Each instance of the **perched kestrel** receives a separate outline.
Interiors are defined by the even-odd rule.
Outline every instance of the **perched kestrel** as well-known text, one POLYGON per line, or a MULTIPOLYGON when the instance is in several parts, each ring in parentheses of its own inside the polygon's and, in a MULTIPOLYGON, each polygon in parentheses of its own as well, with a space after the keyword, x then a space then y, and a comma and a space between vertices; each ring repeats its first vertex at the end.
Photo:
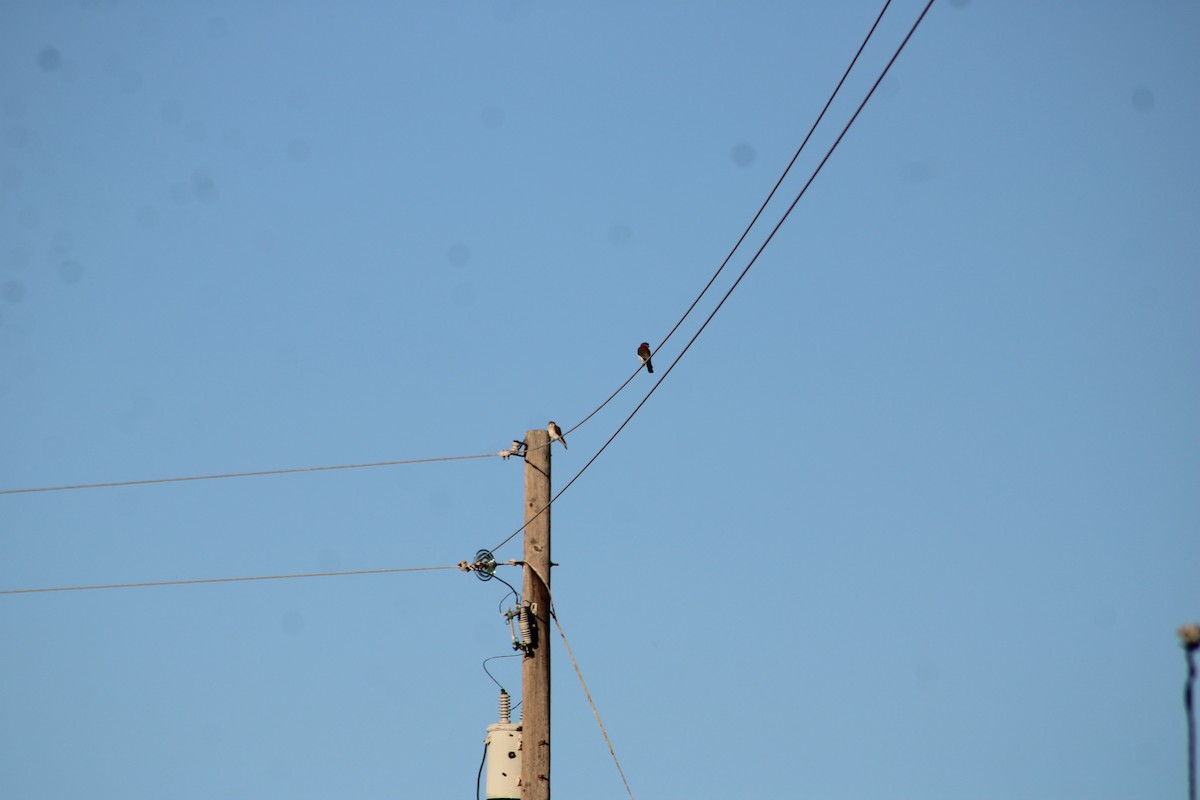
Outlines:
POLYGON ((637 354, 646 367, 649 374, 653 374, 654 370, 651 360, 651 348, 647 342, 643 342, 638 346, 637 354))
POLYGON ((553 421, 549 421, 547 428, 551 439, 551 444, 555 440, 560 441, 564 447, 564 449, 568 449, 560 427, 553 421))

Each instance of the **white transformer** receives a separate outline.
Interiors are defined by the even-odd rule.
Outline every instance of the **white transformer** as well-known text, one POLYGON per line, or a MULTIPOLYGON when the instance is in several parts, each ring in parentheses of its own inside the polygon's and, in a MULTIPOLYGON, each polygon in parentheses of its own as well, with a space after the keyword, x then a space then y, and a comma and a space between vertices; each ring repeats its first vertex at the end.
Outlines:
POLYGON ((487 726, 486 751, 487 775, 485 797, 489 800, 520 800, 521 794, 520 784, 522 767, 521 748, 521 724, 511 723, 510 696, 503 690, 500 695, 500 721, 487 726))

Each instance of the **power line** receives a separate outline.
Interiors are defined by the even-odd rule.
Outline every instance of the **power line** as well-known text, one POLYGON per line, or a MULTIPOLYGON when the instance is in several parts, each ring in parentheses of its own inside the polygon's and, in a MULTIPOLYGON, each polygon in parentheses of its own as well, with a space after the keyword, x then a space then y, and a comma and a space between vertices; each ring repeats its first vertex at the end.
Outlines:
MULTIPOLYGON (((523 525, 490 550, 494 553, 519 534, 535 519, 551 507, 600 456, 641 409, 679 362, 729 298, 790 215, 854 123, 921 23, 935 0, 928 0, 923 10, 889 60, 880 74, 804 185, 742 271, 679 354, 628 416, 601 447, 567 483, 551 498, 549 502, 523 525)), ((10 494, 137 485, 171 482, 205 480, 238 477, 349 469, 494 457, 498 454, 487 454, 342 465, 185 477, 35 488, 0 491, 0 494, 10 494)), ((0 594, 16 594, 42 592, 123 588, 190 584, 264 580, 361 574, 375 574, 423 570, 450 569, 458 567, 428 567, 388 570, 376 570, 267 576, 172 581, 16 590, 2 590, 0 594)), ((741 243, 741 239, 718 271, 720 272, 741 243)), ((879 22, 878 17, 866 39, 869 39, 879 22)), ((715 279, 715 275, 699 296, 704 294, 715 279)), ((863 49, 862 45, 851 64, 851 68, 863 49)), ((684 319, 696 305, 695 301, 685 314, 684 319)), ((678 322, 667 337, 674 333, 679 326, 678 322)), ((763 213, 761 207, 755 220, 763 213)), ((615 397, 615 392, 605 404, 615 397)), ((828 102, 821 115, 828 109, 828 102)), ((891 3, 887 1, 883 10, 891 3)), ((594 415, 595 411, 583 421, 594 415)), ((778 182, 772 194, 778 187, 778 182)))
MULTIPOLYGON (((885 0, 880 12, 809 130, 775 184, 720 265, 697 296, 654 350, 652 355, 660 350, 688 317, 708 291, 741 246, 777 192, 823 119, 876 30, 892 0, 885 0)), ((592 418, 627 387, 641 370, 641 365, 623 384, 582 420, 568 430, 566 434, 573 432, 592 418)))
POLYGON ((733 247, 700 293, 655 349, 655 354, 676 331, 704 296, 740 247, 771 201, 803 151, 838 94, 878 26, 891 1, 886 0, 874 22, 806 135, 777 181, 733 247))
POLYGON ((635 799, 627 779, 620 764, 606 729, 574 655, 558 617, 555 609, 552 604, 550 612, 584 692, 618 772, 631 800, 635 799))
POLYGON ((927 4, 835 140, 799 192, 742 271, 679 354, 633 410, 603 445, 566 484, 551 498, 549 502, 524 524, 490 550, 494 553, 522 532, 529 524, 552 506, 558 499, 601 455, 645 404, 679 362, 736 289, 792 212, 851 127, 919 26, 935 0, 928 0, 927 4))
POLYGON ((0 495, 117 487, 178 482, 288 474, 324 471, 357 469, 410 464, 439 462, 496 457, 496 453, 442 457, 350 464, 244 472, 139 480, 15 489, 0 490, 0 495))
MULTIPOLYGON (((685 321, 725 268, 757 222, 791 170, 829 109, 877 28, 892 0, 885 0, 883 7, 811 127, 773 187, 726 257, 697 296, 654 350, 656 354, 685 321)), ((192 476, 1 490, 1 495, 116 487, 205 480, 365 468, 493 457, 498 454, 486 454, 339 465, 192 476)), ((573 432, 591 419, 626 388, 642 370, 640 365, 612 394, 579 422, 567 430, 565 435, 573 432)))
POLYGON ((179 580, 97 585, 84 585, 42 588, 0 590, 0 595, 7 595, 41 593, 169 586, 294 579, 305 578, 382 574, 459 569, 457 565, 451 566, 437 566, 325 572, 292 574, 179 580))
POLYGON ((633 794, 619 762, 596 705, 580 669, 557 615, 556 605, 546 577, 531 564, 525 562, 524 566, 531 569, 545 589, 548 600, 550 616, 554 621, 564 645, 607 746, 631 800, 633 800, 633 794))

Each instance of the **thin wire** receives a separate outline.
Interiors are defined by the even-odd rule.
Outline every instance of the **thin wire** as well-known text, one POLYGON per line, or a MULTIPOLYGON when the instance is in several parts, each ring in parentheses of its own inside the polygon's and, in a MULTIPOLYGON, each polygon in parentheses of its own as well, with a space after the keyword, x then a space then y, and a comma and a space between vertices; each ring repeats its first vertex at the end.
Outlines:
POLYGON ((564 645, 599 727, 609 751, 631 800, 634 798, 631 788, 620 764, 596 705, 588 688, 555 610, 552 602, 550 612, 564 645))
POLYGON ((445 566, 417 567, 293 574, 180 580, 98 585, 85 585, 41 588, 0 590, 0 595, 7 595, 75 591, 152 587, 185 585, 259 581, 375 574, 389 574, 409 572, 460 569, 457 565, 445 566))
POLYGON ((819 114, 785 169, 756 213, 722 263, 696 298, 655 349, 655 353, 666 343, 690 314, 725 268, 759 219, 798 159, 838 94, 878 26, 891 1, 886 0, 882 8, 819 114))
MULTIPOLYGON (((510 584, 502 578, 494 573, 490 576, 499 581, 509 588, 509 593, 515 597, 515 602, 519 604, 521 603, 521 594, 510 584)), ((504 600, 508 598, 508 594, 505 594, 500 601, 500 605, 503 605, 504 600)))
POLYGON ((587 422, 604 408, 632 382, 643 369, 644 365, 638 367, 622 385, 597 407, 583 419, 564 433, 564 437, 568 434, 572 433, 587 422))
POLYGON ((523 653, 516 653, 512 654, 489 657, 482 662, 483 669, 490 679, 499 687, 501 691, 507 693, 506 689, 490 672, 487 667, 487 663, 492 660, 517 657, 523 655, 523 653))
POLYGON ((357 469, 399 465, 497 457, 496 453, 416 459, 342 465, 338 465, 272 470, 179 477, 113 482, 17 489, 0 490, 0 495, 128 486, 164 483, 287 474, 322 471, 357 469))
POLYGON ((503 606, 508 597, 511 595, 515 597, 515 602, 519 604, 520 602, 519 596, 517 596, 510 585, 510 591, 504 594, 498 604, 498 612, 502 614, 503 612, 503 606))
POLYGON ((1187 720, 1188 774, 1188 794, 1189 800, 1196 800, 1197 796, 1196 751, 1196 735, 1195 714, 1193 698, 1193 689, 1196 679, 1196 667, 1194 657, 1195 648, 1185 646, 1185 655, 1187 662, 1188 670, 1184 693, 1184 703, 1187 720))
POLYGON ((477 783, 476 788, 477 800, 480 800, 481 796, 481 788, 482 776, 487 754, 487 742, 485 741, 483 752, 479 769, 477 776, 477 783))
MULTIPOLYGON (((837 96, 859 58, 875 32, 892 0, 885 0, 883 6, 846 69, 804 138, 768 195, 716 271, 668 333, 653 350, 651 357, 662 348, 692 312, 731 260, 760 218, 793 167, 837 96)), ((571 433, 586 423, 626 388, 638 374, 644 365, 639 365, 638 369, 615 391, 594 410, 565 433, 571 433)))
POLYGON ((737 278, 683 349, 658 380, 617 429, 583 467, 551 498, 549 502, 521 526, 490 551, 494 553, 514 538, 543 513, 591 466, 640 410, 684 356, 729 298, 790 215, 854 123, 927 14, 934 0, 928 0, 923 10, 889 60, 884 68, 809 178, 737 278))

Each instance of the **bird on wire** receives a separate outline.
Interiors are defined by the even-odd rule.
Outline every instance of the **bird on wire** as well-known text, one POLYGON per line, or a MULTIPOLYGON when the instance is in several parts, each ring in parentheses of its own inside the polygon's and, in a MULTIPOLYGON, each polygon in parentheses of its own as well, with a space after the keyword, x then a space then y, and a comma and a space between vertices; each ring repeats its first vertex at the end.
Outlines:
POLYGON ((565 439, 558 424, 553 421, 549 421, 547 427, 551 440, 551 444, 555 439, 562 443, 564 449, 568 449, 565 439))
POLYGON ((653 374, 654 370, 651 360, 651 348, 647 342, 643 342, 638 346, 637 354, 646 367, 649 374, 653 374))

